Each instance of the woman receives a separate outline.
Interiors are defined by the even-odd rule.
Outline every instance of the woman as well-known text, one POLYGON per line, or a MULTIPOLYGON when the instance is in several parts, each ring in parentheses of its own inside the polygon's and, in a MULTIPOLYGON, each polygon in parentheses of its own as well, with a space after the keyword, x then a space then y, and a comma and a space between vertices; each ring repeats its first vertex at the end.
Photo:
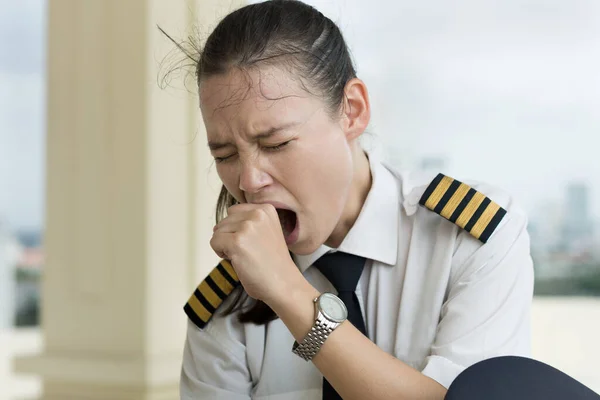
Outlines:
POLYGON ((226 16, 211 34, 196 62, 200 101, 209 146, 223 185, 211 247, 224 260, 197 289, 186 306, 189 322, 181 381, 182 399, 310 399, 333 398, 356 399, 443 399, 450 384, 464 369, 484 359, 502 355, 528 355, 530 351, 529 309, 532 298, 533 274, 525 216, 508 194, 485 184, 465 184, 446 176, 428 177, 399 173, 362 149, 358 141, 370 121, 370 104, 365 83, 358 78, 339 28, 315 9, 297 1, 273 1, 244 7, 226 16))

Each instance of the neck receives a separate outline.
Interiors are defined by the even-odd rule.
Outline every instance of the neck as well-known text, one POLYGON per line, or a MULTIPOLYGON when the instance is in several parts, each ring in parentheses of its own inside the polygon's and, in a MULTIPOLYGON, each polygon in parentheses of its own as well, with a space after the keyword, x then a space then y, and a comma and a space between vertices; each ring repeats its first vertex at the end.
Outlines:
POLYGON ((353 148, 354 169, 353 178, 351 186, 343 213, 336 227, 324 245, 334 248, 339 247, 349 231, 353 226, 361 211, 371 187, 372 180, 369 161, 366 154, 357 143, 353 148))

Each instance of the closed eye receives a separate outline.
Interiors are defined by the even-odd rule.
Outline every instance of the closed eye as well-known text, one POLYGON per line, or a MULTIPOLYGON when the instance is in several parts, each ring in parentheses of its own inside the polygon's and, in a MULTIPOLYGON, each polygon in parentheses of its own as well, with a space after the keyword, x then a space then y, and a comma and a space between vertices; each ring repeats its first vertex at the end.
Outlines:
POLYGON ((235 156, 236 155, 235 153, 230 155, 222 157, 214 157, 215 162, 220 163, 228 160, 235 156))
MULTIPOLYGON (((293 140, 289 140, 280 144, 272 146, 263 146, 264 151, 275 152, 281 150, 289 144, 293 140)), ((233 158, 237 153, 235 153, 230 155, 221 157, 214 157, 215 161, 215 162, 219 163, 227 161, 233 158)))
POLYGON ((268 151, 276 151, 280 150, 286 146, 292 141, 290 140, 274 146, 264 146, 263 148, 268 151))

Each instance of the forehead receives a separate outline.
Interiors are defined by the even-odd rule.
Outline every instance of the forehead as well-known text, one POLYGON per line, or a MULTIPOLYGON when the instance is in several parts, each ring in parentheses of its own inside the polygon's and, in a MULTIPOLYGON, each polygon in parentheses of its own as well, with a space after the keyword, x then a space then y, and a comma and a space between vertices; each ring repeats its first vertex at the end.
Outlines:
MULTIPOLYGON (((211 125, 253 125, 270 124, 294 116, 313 108, 318 104, 318 99, 313 96, 300 85, 299 81, 280 68, 272 67, 264 67, 245 71, 233 69, 226 74, 211 77, 201 82, 199 89, 201 110, 207 128, 211 125)), ((211 126, 217 130, 219 126, 211 126)))

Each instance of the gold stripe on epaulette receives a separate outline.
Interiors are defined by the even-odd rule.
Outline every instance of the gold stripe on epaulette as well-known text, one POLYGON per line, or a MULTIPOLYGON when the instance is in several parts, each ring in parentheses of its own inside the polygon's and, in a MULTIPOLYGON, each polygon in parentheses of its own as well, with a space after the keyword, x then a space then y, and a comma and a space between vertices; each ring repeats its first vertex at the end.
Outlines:
POLYGON ((239 281, 238 277, 230 262, 227 260, 221 260, 220 264, 222 265, 229 274, 235 281, 239 281))
POLYGON ((209 320, 213 313, 210 312, 201 304, 199 299, 193 294, 188 301, 187 305, 191 306, 191 308, 194 312, 195 316, 205 323, 209 320))
POLYGON ((219 307, 235 288, 240 285, 239 279, 232 266, 227 260, 222 260, 199 285, 190 298, 184 307, 185 312, 193 323, 202 330, 219 307))
POLYGON ((420 200, 419 204, 449 220, 468 232, 483 243, 487 241, 506 214, 506 210, 501 207, 486 196, 464 183, 439 173, 425 191, 420 200))

